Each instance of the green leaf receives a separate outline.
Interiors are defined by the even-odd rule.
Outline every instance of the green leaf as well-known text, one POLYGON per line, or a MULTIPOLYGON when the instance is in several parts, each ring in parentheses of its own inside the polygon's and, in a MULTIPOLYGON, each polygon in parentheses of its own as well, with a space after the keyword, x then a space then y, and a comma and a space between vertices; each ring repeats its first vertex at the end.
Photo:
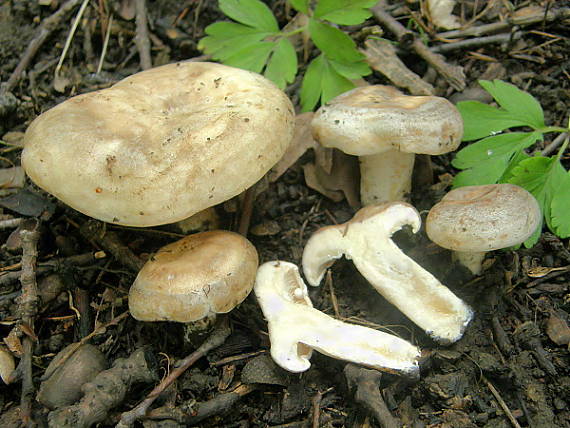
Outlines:
POLYGON ((556 235, 561 238, 566 238, 570 237, 570 176, 567 172, 560 180, 561 184, 559 191, 554 194, 551 205, 551 225, 556 235))
POLYGON ((545 127, 543 110, 538 101, 531 95, 519 89, 513 85, 500 80, 488 81, 482 80, 478 82, 486 91, 490 93, 499 105, 505 110, 511 113, 512 116, 519 119, 535 129, 543 128, 545 127))
POLYGON ((263 32, 256 29, 239 24, 230 22, 219 22, 209 25, 205 30, 207 36, 201 39, 198 45, 198 48, 208 54, 212 55, 213 59, 225 62, 225 59, 235 54, 236 48, 243 49, 256 44, 273 33, 263 32))
POLYGON ((289 0, 290 4, 294 8, 298 11, 303 13, 306 15, 310 14, 309 13, 309 4, 310 0, 289 0))
POLYGON ((546 157, 538 156, 521 161, 512 171, 512 176, 508 182, 521 186, 531 193, 538 201, 548 226, 552 231, 556 232, 553 222, 551 207, 559 192, 563 193, 567 193, 568 185, 568 174, 556 157, 546 157))
POLYGON ((327 20, 334 23, 342 25, 356 25, 363 22, 372 15, 369 8, 375 5, 378 2, 375 0, 319 0, 316 8, 314 12, 314 16, 320 19, 327 20))
POLYGON ((512 175, 512 170, 521 162, 526 159, 532 158, 528 154, 521 150, 521 151, 515 153, 511 159, 508 166, 503 175, 500 179, 498 183, 508 183, 512 175))
POLYGON ((257 73, 261 73, 275 45, 273 42, 259 42, 241 49, 235 50, 233 54, 225 58, 224 64, 252 71, 257 73))
POLYGON ((330 61, 324 54, 321 54, 310 63, 305 73, 300 92, 302 111, 312 111, 320 99, 322 105, 342 93, 354 88, 354 84, 335 70, 330 61))
POLYGON ((269 32, 277 32, 279 29, 276 19, 272 12, 266 4, 259 0, 219 0, 219 6, 223 13, 232 19, 245 25, 269 32))
POLYGON ((272 53, 264 73, 265 77, 274 82, 279 88, 284 89, 288 83, 294 82, 293 81, 297 72, 297 56, 294 47, 288 39, 283 38, 278 41, 272 53))
POLYGON ((525 126, 527 124, 511 114, 512 113, 475 101, 465 101, 457 103, 457 107, 461 114, 464 124, 464 130, 463 141, 469 141, 485 137, 512 127, 525 126))
POLYGON ((328 58, 345 63, 359 62, 364 60, 364 55, 357 50, 355 42, 346 34, 340 30, 332 26, 311 18, 309 21, 309 30, 311 38, 314 43, 328 58))
POLYGON ((451 164, 456 168, 466 170, 459 173, 455 178, 453 184, 455 188, 470 185, 494 184, 501 180, 507 170, 512 163, 513 158, 517 157, 517 163, 522 159, 516 156, 524 149, 530 146, 541 139, 542 134, 538 132, 532 133, 510 133, 489 137, 469 145, 458 152, 451 164))
POLYGON ((329 58, 330 65, 341 75, 349 79, 358 79, 364 76, 369 75, 372 71, 366 62, 363 61, 359 62, 346 63, 340 62, 329 58))

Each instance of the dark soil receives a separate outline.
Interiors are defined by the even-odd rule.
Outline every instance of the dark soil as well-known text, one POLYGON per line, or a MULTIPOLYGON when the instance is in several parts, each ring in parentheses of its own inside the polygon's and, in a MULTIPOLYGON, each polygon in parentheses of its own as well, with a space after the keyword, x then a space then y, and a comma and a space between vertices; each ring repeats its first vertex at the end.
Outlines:
MULTIPOLYGON (((404 229, 394 237, 401 248, 472 306, 477 314, 461 341, 446 347, 436 344, 375 292, 347 259, 338 261, 332 268, 332 285, 310 290, 314 306, 331 315, 389 331, 419 345, 423 350, 420 381, 383 373, 379 387, 394 422, 411 427, 527 427, 570 427, 570 376, 568 342, 559 337, 567 333, 570 307, 569 269, 548 271, 540 278, 526 275, 531 267, 564 268, 570 265, 569 243, 545 232, 535 248, 491 253, 482 276, 474 277, 451 261, 451 255, 428 240, 423 230, 415 235, 404 229)), ((183 236, 172 226, 136 230, 107 224, 97 236, 84 233, 90 220, 28 183, 24 189, 0 189, 5 215, 41 218, 38 279, 40 289, 61 280, 54 295, 43 298, 31 335, 33 339, 33 387, 37 390, 47 365, 64 346, 77 342, 128 309, 126 294, 137 273, 125 260, 109 251, 103 235, 111 236, 143 260, 162 246, 183 236), (70 264, 69 258, 105 249, 107 257, 70 264), (55 259, 69 262, 46 265, 55 259)), ((260 355, 268 355, 267 327, 253 295, 230 314, 232 332, 226 343, 191 368, 152 407, 169 405, 191 415, 197 405, 234 389, 241 382, 260 382, 256 389, 202 422, 145 421, 143 426, 264 427, 382 427, 346 384, 345 363, 314 353, 310 370, 300 375, 285 374, 268 360, 257 360, 246 376, 244 367, 260 355)), ((73 13, 62 20, 41 47, 14 89, 0 97, 0 137, 17 146, 6 146, 0 159, 6 168, 19 163, 18 141, 33 117, 74 95, 102 88, 140 70, 134 39, 136 25, 128 8, 131 1, 91 2, 73 39, 60 74, 68 80, 64 88, 54 89, 54 70, 73 21, 73 13), (95 74, 103 44, 105 24, 112 14, 114 21, 102 73, 95 74)), ((407 66, 435 85, 439 95, 455 99, 484 97, 476 83, 481 76, 506 80, 530 92, 542 103, 548 125, 566 126, 570 96, 570 35, 568 20, 520 27, 523 37, 512 44, 494 44, 446 53, 446 62, 463 66, 469 95, 458 93, 403 45, 401 55, 407 66)), ((261 262, 279 259, 299 264, 304 243, 318 227, 350 219, 355 211, 346 201, 334 202, 306 186, 302 166, 314 160, 311 151, 299 159, 277 182, 268 184, 255 200, 249 237, 259 251, 261 262)), ((199 56, 197 43, 207 25, 222 17, 214 1, 148 0, 153 62, 154 66, 199 56)), ((155 361, 159 378, 165 376, 175 362, 194 350, 182 340, 184 333, 180 325, 141 323, 127 316, 89 340, 112 362, 143 346, 155 361)), ((55 12, 62 1, 49 2, 6 0, 0 6, 0 82, 6 82, 35 34, 39 24, 55 12)), ((0 332, 18 355, 18 347, 30 331, 20 325, 18 269, 22 251, 18 231, 0 230, 4 244, 0 251, 0 332)), ((439 181, 456 172, 450 165, 451 155, 433 158, 433 172, 417 181, 411 200, 424 213, 449 189, 439 181)), ((0 384, 0 426, 21 426, 18 415, 22 383, 18 380, 9 385, 0 384)), ((570 8, 568 1, 497 1, 469 25, 498 22, 511 9, 530 5, 570 8)), ((101 426, 115 426, 120 415, 143 400, 157 381, 132 384, 123 402, 109 411, 101 426)), ((216 208, 221 228, 236 230, 241 209, 237 200, 216 208)), ((460 0, 455 10, 467 23, 487 2, 460 0)), ((33 399, 33 420, 45 427, 48 410, 33 399)), ((269 1, 282 25, 286 23, 285 1, 269 1)), ((401 8, 391 9, 405 25, 410 13, 401 8)), ((400 4, 419 15, 419 3, 412 1, 400 4)), ((368 78, 373 83, 390 83, 378 74, 368 78)), ((287 92, 297 101, 298 84, 287 92)), ((439 44, 429 31, 424 34, 434 44, 439 44)), ((361 28, 348 28, 355 36, 361 28)), ((372 17, 366 24, 377 25, 372 17)))

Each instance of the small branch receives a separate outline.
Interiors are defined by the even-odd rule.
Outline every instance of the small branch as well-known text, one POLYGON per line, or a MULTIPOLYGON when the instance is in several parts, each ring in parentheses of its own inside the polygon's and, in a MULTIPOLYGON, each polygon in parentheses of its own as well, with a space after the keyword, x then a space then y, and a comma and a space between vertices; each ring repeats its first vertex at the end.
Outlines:
POLYGON ((255 184, 246 190, 245 190, 242 204, 241 206, 238 229, 238 233, 245 237, 247 237, 250 225, 251 218, 253 211, 253 207, 255 199, 256 190, 257 186, 255 184))
POLYGON ((492 44, 499 44, 510 43, 521 38, 523 33, 520 31, 512 33, 506 33, 494 35, 463 40, 431 47, 430 50, 435 53, 445 53, 457 50, 467 49, 471 49, 482 46, 492 44))
POLYGON ((466 88, 465 76, 463 72, 463 68, 459 66, 453 66, 446 63, 443 57, 431 51, 414 33, 407 29, 401 24, 384 9, 385 5, 385 1, 379 1, 376 6, 370 8, 377 21, 395 36, 403 47, 410 47, 414 51, 437 71, 455 90, 461 91, 466 88))
MULTIPOLYGON (((39 229, 39 221, 34 219, 22 221, 20 235, 23 252, 21 262, 22 267, 20 279, 22 288, 22 294, 19 302, 21 317, 21 324, 34 335, 34 323, 37 312, 38 300, 38 296, 36 278, 37 244, 40 236, 39 229)), ((32 377, 33 339, 29 333, 23 337, 23 355, 19 367, 22 377, 21 402, 21 415, 23 423, 28 426, 32 424, 31 416, 34 388, 32 377)))
POLYGON ((75 7, 79 4, 81 0, 68 0, 57 11, 41 23, 34 38, 30 41, 15 70, 13 71, 5 85, 0 88, 0 94, 11 91, 16 85, 20 79, 23 72, 24 72, 39 49, 51 34, 75 7))
POLYGON ((149 394, 145 400, 131 410, 122 414, 120 422, 116 426, 116 428, 124 428, 133 426, 135 421, 145 416, 149 408, 159 395, 200 358, 204 357, 207 353, 223 344, 231 331, 228 325, 226 317, 222 316, 213 332, 199 348, 179 362, 176 368, 171 371, 168 376, 161 381, 149 394))
POLYGON ((493 395, 508 418, 512 425, 516 428, 521 428, 521 427, 514 416, 501 396, 495 387, 490 383, 484 375, 482 378, 493 395))
POLYGON ((135 43, 139 54, 141 69, 146 70, 152 68, 151 52, 148 31, 148 24, 145 0, 135 0, 136 16, 136 30, 135 43))

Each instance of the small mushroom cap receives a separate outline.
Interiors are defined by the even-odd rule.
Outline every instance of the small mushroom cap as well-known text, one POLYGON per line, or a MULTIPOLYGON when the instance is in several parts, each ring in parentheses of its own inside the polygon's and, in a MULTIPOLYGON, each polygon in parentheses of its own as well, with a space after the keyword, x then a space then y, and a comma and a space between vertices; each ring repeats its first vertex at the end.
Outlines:
POLYGON ((107 222, 133 226, 150 226, 176 222, 237 195, 255 183, 282 157, 292 137, 294 126, 293 106, 286 95, 271 82, 258 74, 214 63, 182 62, 158 67, 135 74, 106 89, 74 97, 60 104, 36 118, 26 131, 22 163, 29 177, 40 187, 82 213, 107 222))
POLYGON ((247 239, 236 233, 218 230, 194 234, 161 248, 143 267, 139 273, 129 292, 129 309, 134 318, 141 321, 174 321, 186 323, 200 320, 213 314, 229 312, 246 298, 253 288, 258 262, 257 250, 247 239))
POLYGON ((536 200, 528 191, 516 185, 506 183, 477 186, 468 186, 455 189, 446 194, 439 203, 430 210, 426 222, 426 231, 429 238, 441 247, 456 251, 467 252, 490 251, 508 247, 522 243, 534 233, 541 223, 542 216, 540 208, 536 200))
POLYGON ((463 133, 463 123, 459 112, 455 106, 446 99, 433 96, 406 96, 396 89, 388 86, 373 85, 354 89, 337 97, 318 109, 312 121, 313 137, 324 146, 337 148, 348 154, 360 156, 378 154, 390 149, 394 149, 404 152, 436 155, 453 151, 459 146, 463 133))

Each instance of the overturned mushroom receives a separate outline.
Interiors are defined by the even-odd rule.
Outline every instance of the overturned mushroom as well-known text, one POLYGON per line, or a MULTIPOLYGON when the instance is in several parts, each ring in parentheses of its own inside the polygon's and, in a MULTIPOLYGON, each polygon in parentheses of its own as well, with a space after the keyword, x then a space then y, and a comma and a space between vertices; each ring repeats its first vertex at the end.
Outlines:
POLYGON ((255 73, 214 63, 180 62, 140 72, 117 83, 110 88, 73 97, 42 114, 32 122, 25 134, 22 165, 33 182, 80 212, 103 221, 132 226, 150 226, 176 222, 239 194, 259 180, 283 155, 292 137, 294 125, 293 107, 286 95, 268 80, 255 73))
POLYGON ((390 302, 400 309, 404 314, 436 340, 446 343, 459 340, 472 317, 471 309, 433 276, 401 251, 391 239, 392 235, 404 225, 411 225, 415 233, 420 229, 421 221, 418 213, 410 204, 394 202, 368 206, 362 209, 347 223, 321 228, 313 234, 306 244, 303 255, 303 269, 309 285, 318 286, 326 270, 334 261, 344 255, 353 261, 358 270, 376 290, 390 302))
POLYGON ((331 357, 352 362, 380 370, 410 374, 414 376, 418 374, 419 349, 408 342, 395 336, 365 327, 341 322, 313 308, 307 292, 306 286, 300 276, 296 265, 287 262, 273 261, 265 263, 259 267, 254 289, 257 298, 267 322, 271 344, 271 355, 277 364, 289 371, 300 372, 307 370, 311 366, 309 361, 313 349, 331 357))
POLYGON ((532 194, 517 185, 505 183, 479 186, 468 186, 455 189, 446 194, 430 211, 426 220, 426 231, 429 238, 441 247, 453 250, 456 258, 475 275, 480 273, 486 252, 518 245, 530 237, 541 224, 542 215, 538 203, 532 194))
POLYGON ((411 189, 411 181, 415 153, 435 155, 454 151, 460 143, 463 133, 463 122, 457 109, 447 99, 431 96, 407 96, 391 86, 373 85, 354 89, 335 98, 317 111, 312 121, 313 136, 323 146, 337 148, 348 154, 359 156, 361 171, 361 197, 363 205, 402 200, 411 189))

